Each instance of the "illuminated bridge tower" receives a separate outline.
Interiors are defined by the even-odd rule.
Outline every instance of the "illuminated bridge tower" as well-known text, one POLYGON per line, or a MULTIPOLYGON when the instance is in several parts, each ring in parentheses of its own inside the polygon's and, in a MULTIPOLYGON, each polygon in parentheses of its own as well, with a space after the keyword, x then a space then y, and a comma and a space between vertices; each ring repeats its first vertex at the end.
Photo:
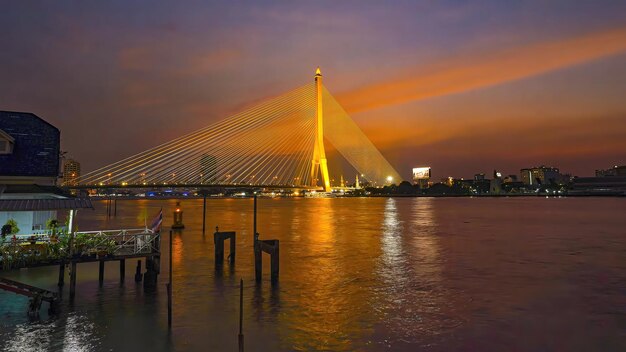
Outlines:
POLYGON ((324 187, 324 192, 331 192, 331 189, 324 145, 323 122, 322 74, 318 66, 315 74, 316 94, 317 105, 316 110, 316 134, 312 164, 311 173, 311 180, 312 186, 317 186, 318 174, 321 170, 321 177, 324 187))

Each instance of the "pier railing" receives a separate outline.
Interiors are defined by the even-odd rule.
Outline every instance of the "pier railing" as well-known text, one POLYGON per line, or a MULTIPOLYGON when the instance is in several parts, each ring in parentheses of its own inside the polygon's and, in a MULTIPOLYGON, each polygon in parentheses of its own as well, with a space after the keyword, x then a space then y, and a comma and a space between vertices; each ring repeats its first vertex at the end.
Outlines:
POLYGON ((160 234, 149 229, 123 229, 119 230, 110 230, 96 231, 76 232, 74 238, 75 243, 74 248, 74 255, 78 249, 82 253, 93 253, 118 256, 121 255, 132 255, 156 253, 160 251, 160 234), (86 239, 87 241, 84 245, 82 239, 86 239))
POLYGON ((110 258, 116 258, 143 255, 158 254, 160 250, 160 233, 144 228, 139 229, 128 229, 78 232, 71 234, 46 234, 23 236, 13 236, 0 239, 0 270, 6 270, 23 267, 48 265, 75 260, 89 261, 110 258))

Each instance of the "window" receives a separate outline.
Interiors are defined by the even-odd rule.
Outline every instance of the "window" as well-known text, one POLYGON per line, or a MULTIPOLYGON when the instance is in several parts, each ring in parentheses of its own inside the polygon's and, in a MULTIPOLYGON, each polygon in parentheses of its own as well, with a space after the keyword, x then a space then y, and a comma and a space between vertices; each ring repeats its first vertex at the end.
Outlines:
POLYGON ((13 150, 13 145, 14 141, 13 138, 6 133, 4 131, 0 130, 0 155, 3 154, 11 154, 13 150))

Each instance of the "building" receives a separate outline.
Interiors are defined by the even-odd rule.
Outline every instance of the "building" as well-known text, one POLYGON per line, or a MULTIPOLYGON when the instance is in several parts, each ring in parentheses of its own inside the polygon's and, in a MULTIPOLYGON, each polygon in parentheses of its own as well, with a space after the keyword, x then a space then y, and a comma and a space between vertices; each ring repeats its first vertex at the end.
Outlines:
POLYGON ((572 179, 572 182, 568 193, 571 195, 616 195, 626 196, 626 176, 603 176, 601 177, 577 177, 572 179))
POLYGON ((554 183, 558 183, 562 182, 563 177, 560 173, 558 168, 544 166, 522 169, 520 170, 521 180, 524 184, 528 185, 539 186, 554 183))
POLYGON ((80 163, 72 159, 68 159, 64 161, 63 170, 63 184, 73 186, 77 185, 81 174, 81 167, 80 163))
POLYGON ((58 129, 34 114, 25 112, 0 111, 0 184, 26 184, 55 185, 59 174, 60 133, 58 129))
POLYGON ((503 181, 502 177, 502 173, 495 170, 493 172, 493 179, 490 180, 490 184, 489 193, 493 195, 497 195, 501 193, 502 191, 502 185, 503 181))
POLYGON ((93 208, 89 198, 75 198, 65 191, 55 186, 15 184, 0 185, 0 227, 5 224, 11 219, 16 222, 19 229, 16 235, 42 234, 47 232, 47 222, 52 219, 58 220, 58 211, 71 211, 79 209, 91 209, 93 208))
POLYGON ((518 181, 517 175, 509 175, 505 177, 504 176, 503 183, 514 183, 518 181))
POLYGON ((626 177, 626 165, 621 165, 623 166, 615 166, 612 168, 607 169, 603 170, 596 170, 595 175, 596 173, 596 177, 609 177, 613 176, 626 177))
POLYGON ((0 227, 6 224, 10 220, 14 221, 19 229, 16 235, 27 235, 45 233, 48 220, 57 219, 57 212, 61 210, 70 211, 68 218, 71 223, 75 209, 93 208, 89 199, 75 198, 55 186, 59 173, 60 132, 57 128, 32 113, 20 112, 0 111, 0 227))

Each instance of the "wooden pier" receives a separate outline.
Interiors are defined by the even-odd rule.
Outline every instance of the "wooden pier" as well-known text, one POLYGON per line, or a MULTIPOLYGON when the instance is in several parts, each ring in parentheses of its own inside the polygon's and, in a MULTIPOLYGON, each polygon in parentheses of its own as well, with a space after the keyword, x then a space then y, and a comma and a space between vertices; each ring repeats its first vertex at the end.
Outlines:
POLYGON ((125 265, 127 259, 144 258, 146 265, 146 272, 143 276, 144 287, 148 288, 155 287, 157 278, 160 271, 160 233, 145 229, 132 229, 128 230, 118 230, 79 232, 68 235, 67 241, 68 245, 64 247, 55 239, 44 235, 37 238, 14 240, 2 244, 2 253, 0 257, 1 268, 5 270, 59 265, 58 287, 64 286, 66 266, 69 266, 70 288, 70 301, 75 297, 78 264, 99 262, 99 284, 103 285, 106 262, 119 262, 120 278, 120 283, 123 284, 125 280, 125 265))

